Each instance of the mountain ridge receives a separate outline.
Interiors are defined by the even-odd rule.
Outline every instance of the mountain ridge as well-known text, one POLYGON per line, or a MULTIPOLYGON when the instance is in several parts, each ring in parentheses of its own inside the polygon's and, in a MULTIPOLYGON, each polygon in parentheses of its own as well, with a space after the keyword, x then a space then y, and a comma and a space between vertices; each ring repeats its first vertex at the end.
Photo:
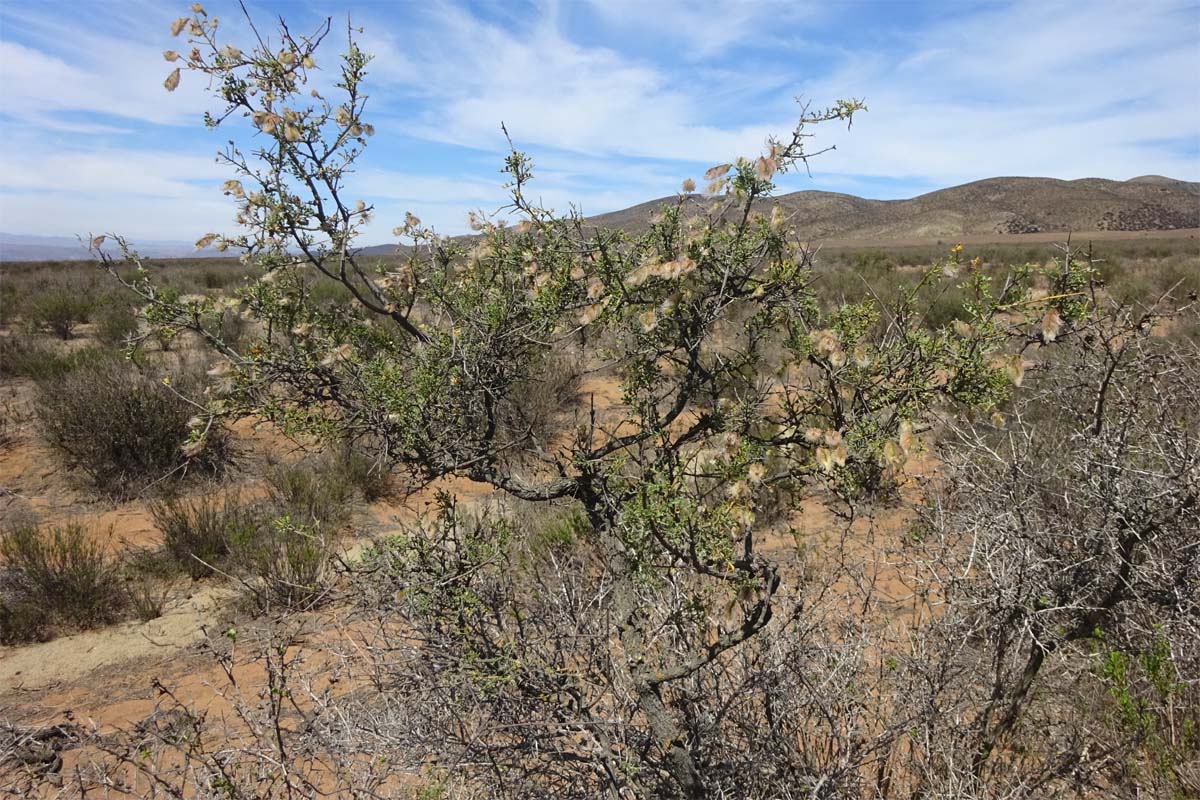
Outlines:
MULTIPOLYGON (((1155 176, 1141 176, 1124 181, 1095 178, 1068 180, 1033 177, 1005 176, 978 180, 905 199, 878 200, 822 190, 803 190, 766 199, 756 210, 766 212, 778 204, 806 237, 814 239, 903 240, 1034 233, 1168 230, 1200 228, 1200 183, 1155 176)), ((615 212, 588 217, 589 224, 631 230, 643 229, 663 202, 672 202, 675 198, 665 197, 615 212)))
MULTIPOLYGON (((881 200, 822 190, 802 190, 761 200, 754 210, 767 214, 777 204, 806 239, 870 242, 941 240, 964 238, 996 237, 1000 242, 1009 235, 1030 234, 1159 231, 1200 228, 1200 182, 1183 181, 1159 175, 1144 175, 1121 181, 1100 178, 1064 179, 1015 176, 992 177, 929 192, 908 199, 881 200)), ((68 260, 89 258, 82 244, 65 237, 39 237, 0 233, 0 261, 68 260)), ((677 202, 677 196, 666 196, 623 209, 586 217, 587 224, 599 228, 614 228, 636 233, 647 229, 663 204, 677 202)), ((189 242, 138 242, 138 250, 150 258, 217 257, 225 255, 212 250, 197 252, 189 242)), ((692 194, 688 213, 704 213, 712 203, 709 198, 692 194)), ((361 248, 364 254, 388 254, 397 251, 397 245, 384 244, 361 248)))

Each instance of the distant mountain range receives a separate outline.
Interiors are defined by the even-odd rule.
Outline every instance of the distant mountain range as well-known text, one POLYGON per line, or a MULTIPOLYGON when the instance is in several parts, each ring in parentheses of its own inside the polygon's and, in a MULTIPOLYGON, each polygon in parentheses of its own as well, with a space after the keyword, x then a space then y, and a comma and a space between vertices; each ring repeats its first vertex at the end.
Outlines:
MULTIPOLYGON (((0 232, 0 261, 20 261, 85 260, 91 258, 84 243, 72 237, 53 237, 21 235, 0 232)), ((193 243, 177 241, 139 241, 132 244, 142 256, 149 258, 188 258, 229 257, 229 253, 220 253, 212 249, 197 251, 193 243)), ((116 248, 110 244, 103 247, 105 252, 116 253, 116 248)))
MULTIPOLYGON (((1152 175, 1122 181, 1093 178, 1068 181, 1046 178, 1004 177, 986 179, 901 200, 872 200, 846 194, 818 191, 800 191, 764 200, 757 210, 767 212, 778 203, 806 239, 852 241, 867 244, 874 242, 940 240, 971 237, 1001 240, 1014 234, 1170 230, 1200 228, 1200 184, 1152 175)), ((86 250, 74 239, 0 234, 0 261, 87 259, 86 250)), ((590 217, 587 222, 597 227, 622 229, 632 232, 644 230, 663 203, 676 200, 666 196, 622 210, 590 217)), ((137 242, 138 251, 149 258, 216 257, 223 255, 211 250, 197 252, 192 244, 181 242, 137 242)), ((363 248, 369 255, 395 252, 395 244, 363 248)), ((700 201, 693 205, 697 212, 708 205, 700 201)))

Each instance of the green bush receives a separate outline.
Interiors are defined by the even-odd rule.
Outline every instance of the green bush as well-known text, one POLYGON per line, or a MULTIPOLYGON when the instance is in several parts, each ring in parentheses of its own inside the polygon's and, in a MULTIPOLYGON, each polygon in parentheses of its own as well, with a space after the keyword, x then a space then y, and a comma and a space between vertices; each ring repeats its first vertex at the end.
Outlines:
POLYGON ((237 555, 241 566, 259 580, 254 593, 256 603, 263 612, 273 608, 308 609, 320 603, 329 587, 335 537, 320 525, 296 520, 285 513, 259 529, 259 535, 252 541, 239 545, 237 555))
POLYGON ((338 528, 349 516, 355 487, 345 466, 345 460, 335 457, 325 456, 294 464, 277 466, 268 472, 268 493, 273 505, 283 515, 289 516, 298 526, 314 526, 326 529, 338 528))
POLYGON ((107 303, 100 307, 96 314, 96 335, 101 342, 112 346, 123 345, 129 337, 137 333, 138 329, 138 320, 132 309, 128 304, 117 301, 107 303))
POLYGON ((62 339, 72 338, 75 327, 89 321, 94 307, 93 303, 79 287, 63 286, 52 286, 34 300, 31 310, 31 321, 39 327, 47 327, 62 339))
POLYGON ((351 486, 358 490, 365 501, 372 502, 390 496, 393 486, 389 467, 370 457, 367 453, 351 444, 347 444, 339 451, 335 465, 351 486))
POLYGON ((10 599, 4 603, 0 628, 7 637, 37 638, 45 634, 44 627, 52 622, 87 628, 119 620, 127 604, 127 596, 122 590, 120 565, 106 551, 103 543, 92 536, 78 523, 42 528, 28 523, 0 534, 0 554, 6 566, 10 599))
POLYGON ((141 373, 124 362, 108 361, 91 364, 38 382, 35 404, 37 423, 45 439, 69 465, 86 473, 97 490, 118 499, 135 495, 167 477, 179 477, 186 473, 212 475, 221 474, 230 457, 227 437, 220 429, 209 432, 207 448, 189 459, 180 450, 188 435, 194 408, 184 396, 199 393, 199 381, 184 375, 176 375, 172 387, 141 373))
POLYGON ((13 378, 28 378, 36 380, 52 379, 70 373, 82 364, 114 359, 114 354, 94 347, 67 352, 31 336, 19 335, 15 333, 0 338, 0 377, 13 378))
POLYGON ((235 493, 227 493, 222 496, 203 494, 194 498, 171 498, 151 505, 151 513, 156 525, 162 533, 164 550, 173 563, 182 567, 194 580, 212 574, 214 567, 222 563, 236 543, 253 540, 256 528, 260 525, 260 513, 235 493))

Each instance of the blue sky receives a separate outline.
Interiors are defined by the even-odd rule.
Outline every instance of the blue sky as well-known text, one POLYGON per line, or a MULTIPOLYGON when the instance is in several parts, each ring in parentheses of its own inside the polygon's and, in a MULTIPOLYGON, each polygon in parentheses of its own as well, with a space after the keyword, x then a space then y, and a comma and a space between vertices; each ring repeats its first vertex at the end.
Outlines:
MULTIPOLYGON (((503 201, 501 120, 537 164, 535 190, 548 206, 600 213, 666 195, 714 163, 759 153, 768 134, 787 134, 797 113, 797 95, 824 106, 843 96, 864 97, 870 109, 849 132, 832 124, 815 129, 814 145, 839 148, 813 162, 813 176, 786 176, 779 191, 815 188, 889 199, 996 175, 1126 178, 1152 173, 1200 181, 1200 2, 922 2, 767 0, 710 4, 693 0, 546 0, 542 2, 403 2, 399 0, 259 0, 247 3, 260 28, 282 13, 295 30, 311 29, 327 15, 343 28, 349 12, 364 50, 377 56, 368 76, 368 115, 378 130, 352 184, 355 195, 378 205, 377 222, 364 243, 383 243, 408 209, 447 233, 462 233, 469 209, 493 210, 503 201)), ((198 76, 186 74, 178 92, 165 93, 163 50, 179 46, 167 27, 191 2, 3 0, 0 17, 0 231, 51 236, 115 230, 137 239, 193 239, 208 231, 232 231, 233 204, 218 189, 227 176, 212 157, 230 131, 205 131, 199 120, 210 103, 198 76)), ((212 1, 204 7, 228 23, 232 42, 247 46, 236 3, 212 1)))

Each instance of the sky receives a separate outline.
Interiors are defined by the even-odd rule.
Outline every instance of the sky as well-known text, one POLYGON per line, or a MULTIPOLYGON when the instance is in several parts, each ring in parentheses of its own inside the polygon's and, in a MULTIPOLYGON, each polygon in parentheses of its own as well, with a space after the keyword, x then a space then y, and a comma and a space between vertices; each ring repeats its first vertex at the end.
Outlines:
MULTIPOLYGON (((787 135, 799 115, 798 97, 820 108, 847 97, 864 98, 869 109, 849 130, 832 122, 812 129, 811 148, 837 147, 811 163, 812 173, 782 176, 778 192, 815 188, 889 200, 999 175, 1126 179, 1147 173, 1200 181, 1200 3, 1169 0, 958 2, 795 0, 708 3, 697 0, 557 0, 486 2, 374 0, 246 0, 251 17, 265 31, 282 15, 294 31, 311 30, 331 16, 336 31, 317 64, 332 67, 351 21, 362 49, 375 57, 368 69, 366 116, 378 130, 348 183, 351 195, 376 205, 376 219, 362 244, 381 244, 409 210, 447 234, 463 233, 469 210, 493 211, 505 202, 501 122, 535 164, 531 193, 549 207, 597 215, 670 194, 714 164, 760 153, 768 135, 787 135)), ((0 232, 54 237, 113 231, 137 240, 192 240, 209 231, 233 233, 234 202, 219 191, 229 174, 213 157, 228 137, 247 142, 253 131, 243 119, 213 132, 201 124, 205 109, 218 110, 199 75, 185 73, 179 90, 166 93, 164 50, 183 47, 168 27, 191 3, 156 0, 4 0, 0 5, 0 232)), ((233 44, 249 49, 249 32, 236 2, 205 2, 233 44)))

